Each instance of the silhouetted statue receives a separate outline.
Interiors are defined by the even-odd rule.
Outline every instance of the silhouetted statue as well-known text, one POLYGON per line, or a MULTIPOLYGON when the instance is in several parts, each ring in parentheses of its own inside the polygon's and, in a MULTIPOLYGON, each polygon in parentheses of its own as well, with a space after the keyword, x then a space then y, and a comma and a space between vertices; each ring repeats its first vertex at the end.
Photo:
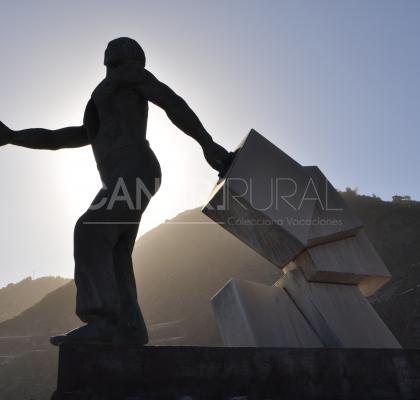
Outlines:
POLYGON ((149 101, 164 109, 172 122, 201 145, 207 162, 222 174, 229 164, 231 154, 215 142, 186 102, 145 68, 145 54, 137 42, 129 38, 118 38, 109 43, 105 52, 106 76, 95 89, 86 107, 82 126, 51 130, 37 128, 18 131, 12 131, 0 121, 0 145, 11 144, 36 149, 48 149, 53 150, 91 145, 103 185, 93 201, 91 206, 76 222, 74 233, 75 282, 77 288, 76 305, 76 314, 86 325, 50 339, 53 344, 78 341, 90 341, 147 344, 148 334, 138 302, 131 255, 134 245, 141 217, 150 199, 159 188, 161 176, 160 165, 146 138, 146 132, 149 101))

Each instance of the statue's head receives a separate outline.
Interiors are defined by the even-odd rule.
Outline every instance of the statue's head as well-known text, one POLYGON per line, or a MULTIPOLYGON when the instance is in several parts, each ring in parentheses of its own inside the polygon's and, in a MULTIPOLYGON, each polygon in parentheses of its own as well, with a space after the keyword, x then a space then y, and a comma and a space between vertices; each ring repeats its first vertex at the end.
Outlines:
POLYGON ((107 47, 105 51, 104 62, 105 66, 110 67, 114 67, 119 64, 123 62, 137 62, 145 66, 145 55, 143 50, 139 44, 134 40, 130 38, 126 37, 120 37, 109 42, 107 47))

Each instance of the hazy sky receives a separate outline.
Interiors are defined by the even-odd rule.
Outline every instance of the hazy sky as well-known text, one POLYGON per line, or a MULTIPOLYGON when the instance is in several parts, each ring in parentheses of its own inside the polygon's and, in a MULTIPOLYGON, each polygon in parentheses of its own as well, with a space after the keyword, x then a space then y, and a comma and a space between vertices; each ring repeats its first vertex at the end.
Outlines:
MULTIPOLYGON (((56 128, 81 124, 85 104, 94 88, 104 75, 103 52, 109 40, 119 36, 131 36, 145 48, 148 69, 187 100, 216 141, 233 150, 252 127, 303 164, 319 166, 337 188, 358 187, 362 193, 379 195, 388 201, 394 193, 409 194, 420 200, 418 156, 420 116, 420 1, 314 1, 231 1, 55 1, 1 1, 0 21, 0 119, 14 129, 34 127, 56 128)), ((74 221, 88 206, 101 184, 90 148, 52 152, 6 146, 0 149, 1 209, 0 287, 29 275, 51 275, 73 276, 72 240, 74 221)), ((172 125, 163 111, 151 105, 148 138, 161 163, 163 174, 162 187, 143 216, 142 232, 188 208, 204 203, 218 175, 206 165, 199 146, 172 125)))

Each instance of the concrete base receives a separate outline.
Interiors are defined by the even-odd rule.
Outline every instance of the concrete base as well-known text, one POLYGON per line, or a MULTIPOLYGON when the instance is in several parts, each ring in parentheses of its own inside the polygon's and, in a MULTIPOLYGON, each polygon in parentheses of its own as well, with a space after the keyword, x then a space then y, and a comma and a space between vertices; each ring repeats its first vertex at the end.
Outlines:
POLYGON ((78 400, 87 399, 104 400, 177 399, 230 399, 241 396, 245 399, 313 400, 344 399, 417 399, 420 392, 420 350, 334 349, 229 348, 183 347, 118 347, 107 345, 61 345, 59 360, 58 385, 54 400, 78 400))

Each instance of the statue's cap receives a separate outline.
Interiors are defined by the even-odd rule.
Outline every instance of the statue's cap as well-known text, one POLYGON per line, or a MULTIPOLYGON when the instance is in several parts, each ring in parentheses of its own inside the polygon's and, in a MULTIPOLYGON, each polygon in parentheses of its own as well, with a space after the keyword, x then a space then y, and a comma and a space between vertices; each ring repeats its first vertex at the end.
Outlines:
POLYGON ((117 64, 123 60, 133 60, 138 61, 145 65, 145 56, 144 52, 142 48, 137 41, 127 37, 121 37, 113 40, 109 42, 107 47, 105 51, 104 64, 107 66, 117 64))

